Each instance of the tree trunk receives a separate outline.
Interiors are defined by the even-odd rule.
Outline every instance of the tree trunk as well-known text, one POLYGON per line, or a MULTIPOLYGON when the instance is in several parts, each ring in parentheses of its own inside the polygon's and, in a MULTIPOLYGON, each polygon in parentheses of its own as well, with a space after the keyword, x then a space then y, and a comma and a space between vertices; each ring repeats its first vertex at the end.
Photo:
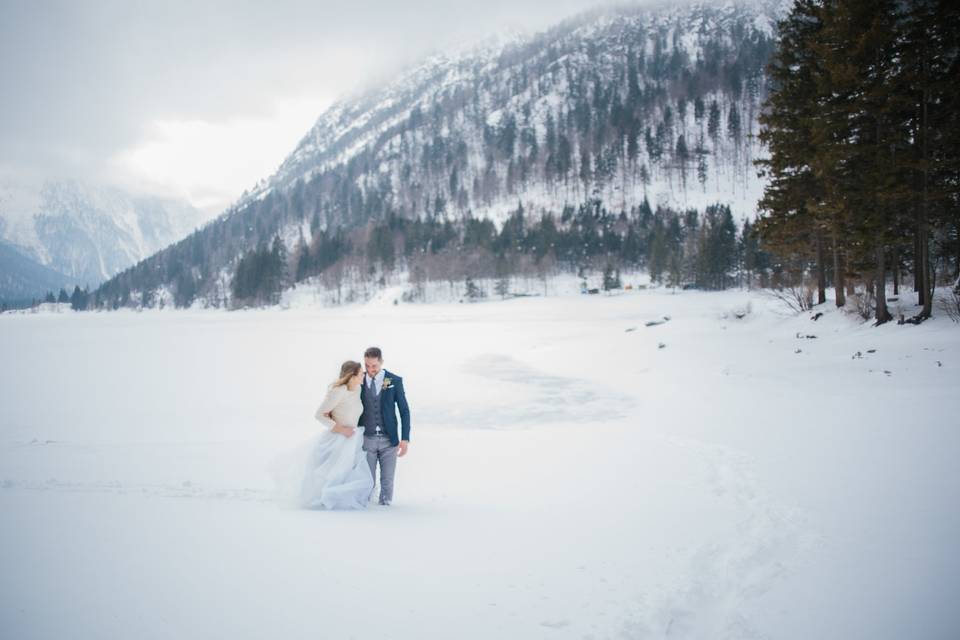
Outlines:
POLYGON ((955 224, 956 236, 956 245, 955 243, 956 253, 955 258, 956 262, 955 264, 954 279, 960 279, 960 222, 955 224))
POLYGON ((834 230, 832 242, 833 265, 835 296, 835 303, 837 307, 845 307, 844 280, 844 275, 841 263, 840 254, 838 246, 838 240, 836 236, 836 230, 834 230))
POLYGON ((899 253, 897 248, 893 248, 893 252, 892 263, 893 273, 894 295, 899 297, 900 279, 900 274, 899 253))
POLYGON ((850 277, 851 275, 849 268, 849 256, 843 251, 840 252, 840 267, 842 275, 842 280, 847 297, 853 296, 855 293, 855 285, 856 281, 850 277))
POLYGON ((849 259, 846 253, 841 253, 841 268, 843 272, 843 281, 845 285, 846 295, 852 297, 855 293, 855 280, 848 278, 849 274, 848 263, 849 259))
POLYGON ((936 285, 935 274, 933 270, 933 265, 930 259, 929 237, 925 237, 923 241, 924 247, 924 269, 925 275, 924 279, 925 283, 925 297, 923 306, 922 317, 927 318, 932 317, 932 304, 936 285))
POLYGON ((878 237, 877 247, 876 249, 877 271, 875 277, 875 305, 876 325, 882 324, 892 319, 887 307, 886 300, 886 273, 884 255, 884 248, 878 237))
POLYGON ((923 235, 922 211, 918 208, 914 263, 914 268, 915 290, 918 296, 918 304, 922 306, 925 304, 926 292, 927 287, 925 281, 926 274, 923 235))
POLYGON ((817 228, 816 235, 817 273, 818 277, 817 281, 818 291, 818 304, 824 304, 826 301, 826 278, 825 259, 823 245, 822 229, 817 228))
POLYGON ((927 165, 928 157, 929 115, 928 111, 929 91, 926 74, 928 61, 925 57, 925 48, 922 61, 924 88, 922 94, 922 168, 922 186, 920 240, 922 248, 923 294, 923 308, 921 318, 930 318, 932 314, 932 302, 934 286, 929 256, 928 201, 928 183, 929 169, 927 165))
POLYGON ((919 252, 917 256, 916 270, 920 275, 920 285, 918 293, 918 304, 922 305, 922 310, 918 317, 923 320, 932 316, 932 296, 934 287, 929 256, 929 231, 927 219, 927 179, 926 170, 923 171, 923 193, 920 211, 920 218, 918 227, 919 243, 919 252))
POLYGON ((917 224, 914 230, 914 266, 913 270, 914 282, 914 292, 916 292, 921 296, 920 300, 922 305, 922 294, 919 293, 922 291, 922 272, 920 268, 921 261, 920 257, 921 251, 919 225, 919 207, 916 214, 917 224))

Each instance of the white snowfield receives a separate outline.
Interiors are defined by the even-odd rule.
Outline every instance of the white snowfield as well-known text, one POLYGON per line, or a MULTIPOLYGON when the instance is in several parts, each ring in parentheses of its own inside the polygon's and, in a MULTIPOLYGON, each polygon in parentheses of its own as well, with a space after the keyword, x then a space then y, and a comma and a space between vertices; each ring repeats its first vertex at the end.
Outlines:
POLYGON ((960 433, 956 405, 960 379, 960 328, 941 315, 919 326, 869 326, 828 306, 819 320, 782 314, 770 299, 747 291, 673 293, 657 289, 610 295, 568 295, 466 304, 370 304, 334 309, 298 308, 226 313, 218 310, 0 315, 0 514, 0 638, 358 638, 609 638, 946 639, 960 634, 960 472, 960 433), (269 467, 321 428, 311 417, 343 359, 358 359, 370 344, 384 348, 386 368, 403 376, 414 420, 409 454, 399 460, 394 505, 355 512, 304 511, 283 506, 274 493, 269 467))

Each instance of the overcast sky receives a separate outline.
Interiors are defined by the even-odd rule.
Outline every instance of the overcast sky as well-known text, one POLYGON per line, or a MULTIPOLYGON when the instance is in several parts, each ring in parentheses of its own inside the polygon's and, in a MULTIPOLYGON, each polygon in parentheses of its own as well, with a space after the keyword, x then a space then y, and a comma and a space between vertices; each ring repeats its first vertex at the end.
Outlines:
POLYGON ((71 178, 119 185, 131 190, 184 197, 213 216, 259 179, 271 174, 328 105, 339 96, 384 77, 430 53, 456 47, 508 29, 536 31, 600 2, 593 0, 385 0, 257 2, 95 1, 0 0, 0 185, 33 185, 50 178, 71 178))

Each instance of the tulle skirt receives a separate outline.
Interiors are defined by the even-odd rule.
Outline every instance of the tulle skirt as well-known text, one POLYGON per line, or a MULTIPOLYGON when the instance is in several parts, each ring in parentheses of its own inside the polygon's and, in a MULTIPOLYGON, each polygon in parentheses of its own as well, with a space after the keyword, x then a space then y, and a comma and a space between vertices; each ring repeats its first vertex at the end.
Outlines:
POLYGON ((366 509, 375 483, 363 448, 363 427, 358 427, 353 436, 348 438, 340 434, 325 430, 296 451, 286 456, 282 468, 275 467, 275 477, 278 482, 278 489, 284 501, 301 508, 314 509, 366 509))
POLYGON ((302 485, 300 504, 305 508, 350 509, 361 509, 367 506, 374 484, 365 452, 362 448, 363 442, 363 428, 358 428, 353 436, 348 438, 336 433, 324 432, 316 441, 306 468, 302 485))

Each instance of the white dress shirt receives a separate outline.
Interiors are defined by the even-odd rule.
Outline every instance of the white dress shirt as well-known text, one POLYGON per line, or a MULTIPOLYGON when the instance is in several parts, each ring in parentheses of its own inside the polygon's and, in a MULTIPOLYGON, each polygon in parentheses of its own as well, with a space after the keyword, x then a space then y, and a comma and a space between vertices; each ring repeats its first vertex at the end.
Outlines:
POLYGON ((369 374, 365 373, 365 380, 367 388, 369 389, 371 385, 371 380, 376 386, 376 392, 378 395, 381 393, 384 377, 385 379, 385 370, 381 368, 380 370, 374 378, 370 378, 369 374))

